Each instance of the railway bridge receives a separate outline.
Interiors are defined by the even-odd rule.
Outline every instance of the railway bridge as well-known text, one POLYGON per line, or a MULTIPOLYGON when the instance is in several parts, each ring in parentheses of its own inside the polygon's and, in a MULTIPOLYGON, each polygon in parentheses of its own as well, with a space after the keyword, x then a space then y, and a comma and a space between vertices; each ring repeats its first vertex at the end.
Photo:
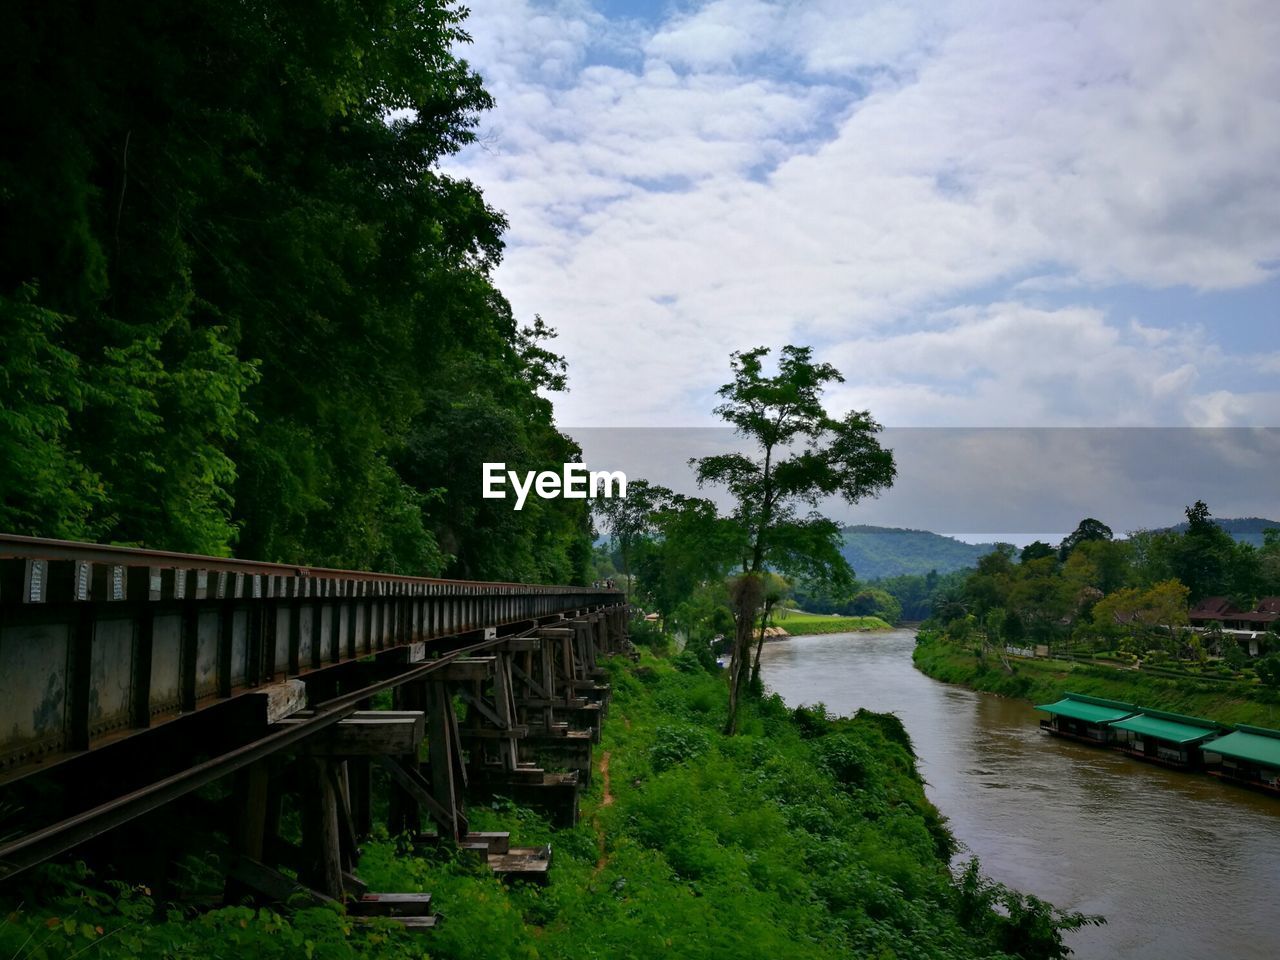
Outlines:
POLYGON ((550 849, 512 846, 508 834, 471 831, 467 800, 499 794, 546 810, 556 823, 573 823, 610 694, 600 659, 628 649, 626 596, 613 589, 444 580, 296 566, 0 535, 0 883, 21 883, 23 870, 69 852, 150 883, 161 901, 172 866, 197 833, 211 843, 230 899, 344 901, 353 915, 391 915, 413 929, 436 922, 427 895, 370 892, 359 878, 359 844, 382 816, 393 834, 420 845, 446 844, 471 853, 505 876, 545 880, 550 849))

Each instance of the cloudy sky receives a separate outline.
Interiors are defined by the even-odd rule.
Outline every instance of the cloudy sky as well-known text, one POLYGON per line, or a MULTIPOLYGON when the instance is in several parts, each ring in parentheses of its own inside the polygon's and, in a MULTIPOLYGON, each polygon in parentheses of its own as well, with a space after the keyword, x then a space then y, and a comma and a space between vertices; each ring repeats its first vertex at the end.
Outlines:
POLYGON ((1280 10, 1273 1, 860 3, 849 0, 658 2, 611 0, 472 0, 467 57, 483 75, 499 106, 481 121, 482 142, 451 162, 451 170, 473 179, 509 218, 508 251, 497 281, 524 320, 538 312, 562 333, 557 345, 571 363, 571 392, 557 400, 560 423, 570 426, 709 425, 714 389, 726 380, 728 352, 758 344, 811 343, 848 378, 832 398, 836 408, 867 408, 889 426, 1274 426, 1280 421, 1280 10))

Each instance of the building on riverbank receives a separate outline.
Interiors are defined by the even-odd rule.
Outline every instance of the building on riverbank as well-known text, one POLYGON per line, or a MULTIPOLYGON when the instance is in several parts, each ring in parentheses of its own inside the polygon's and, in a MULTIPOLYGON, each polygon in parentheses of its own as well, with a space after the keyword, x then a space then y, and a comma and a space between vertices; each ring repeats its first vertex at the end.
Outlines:
POLYGON ((1109 745, 1116 741, 1111 725, 1138 712, 1139 708, 1129 703, 1069 693, 1053 704, 1036 705, 1036 709, 1049 713, 1051 717, 1040 721, 1041 729, 1053 735, 1095 745, 1109 745))
POLYGON ((1205 630, 1217 623, 1223 633, 1237 640, 1250 656, 1258 656, 1265 652, 1258 636, 1280 624, 1280 596, 1263 597, 1250 609, 1237 608, 1227 597, 1217 596, 1203 599, 1188 612, 1189 622, 1194 629, 1205 630))
POLYGON ((1232 732, 1205 746, 1205 765, 1211 776, 1280 795, 1280 731, 1241 724, 1232 732))
POLYGON ((1204 744, 1228 732, 1230 728, 1205 719, 1143 708, 1136 715, 1111 723, 1117 749, 1133 757, 1176 769, 1197 770, 1204 768, 1204 744))

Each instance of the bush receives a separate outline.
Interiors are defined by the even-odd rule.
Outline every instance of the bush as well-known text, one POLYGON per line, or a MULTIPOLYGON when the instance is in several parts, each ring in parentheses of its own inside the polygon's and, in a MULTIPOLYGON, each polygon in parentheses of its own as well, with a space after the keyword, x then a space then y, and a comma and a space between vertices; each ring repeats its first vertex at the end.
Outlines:
POLYGON ((845 787, 861 787, 867 782, 870 770, 874 762, 870 752, 864 744, 844 735, 831 735, 817 742, 817 754, 822 765, 838 783, 845 787))
POLYGON ((1280 654, 1271 654, 1256 661, 1254 669, 1259 679, 1265 686, 1275 689, 1280 689, 1280 654))
POLYGON ((710 742, 707 734, 697 727, 684 727, 664 726, 658 728, 653 746, 650 751, 651 764, 656 772, 660 772, 680 763, 699 758, 708 751, 710 742))

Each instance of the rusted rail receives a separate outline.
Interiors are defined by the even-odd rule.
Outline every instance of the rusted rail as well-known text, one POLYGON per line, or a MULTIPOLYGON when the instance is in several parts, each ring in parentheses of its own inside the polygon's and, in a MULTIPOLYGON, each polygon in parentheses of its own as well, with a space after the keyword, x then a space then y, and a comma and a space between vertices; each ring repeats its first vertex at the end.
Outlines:
POLYGON ((0 781, 9 780, 72 755, 264 687, 388 650, 583 609, 599 608, 623 602, 619 592, 580 587, 456 581, 316 568, 0 535, 0 781))

